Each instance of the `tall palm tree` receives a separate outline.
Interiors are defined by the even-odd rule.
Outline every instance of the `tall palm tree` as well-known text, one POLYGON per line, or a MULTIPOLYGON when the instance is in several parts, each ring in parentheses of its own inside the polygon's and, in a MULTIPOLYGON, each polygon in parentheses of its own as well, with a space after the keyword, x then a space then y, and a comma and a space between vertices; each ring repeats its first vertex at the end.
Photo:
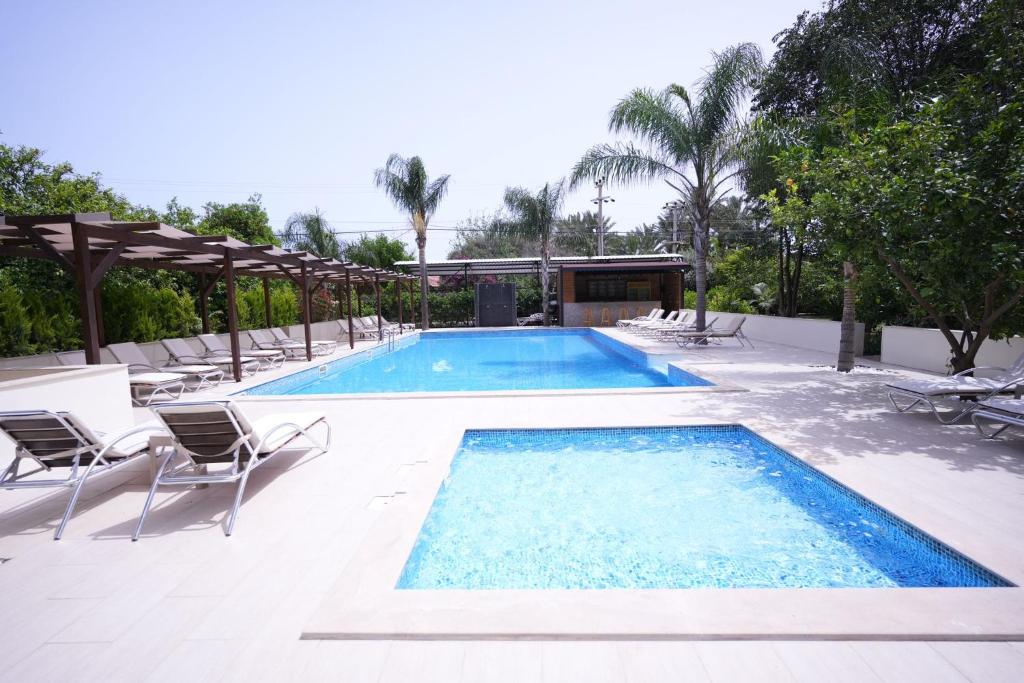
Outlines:
POLYGON ((558 215, 562 205, 564 192, 564 180, 553 184, 547 183, 535 194, 527 189, 518 187, 505 189, 504 203, 509 215, 495 223, 496 232, 503 237, 514 237, 539 242, 541 264, 540 273, 542 297, 542 308, 545 326, 550 325, 549 297, 550 281, 550 262, 560 220, 558 215))
POLYGON ((713 54, 713 64, 698 82, 694 98, 683 86, 674 84, 659 92, 639 88, 617 104, 611 113, 609 127, 612 132, 627 131, 644 144, 640 147, 631 142, 598 145, 591 148, 574 167, 571 177, 571 188, 585 181, 602 177, 622 183, 646 182, 659 177, 677 191, 690 210, 694 225, 695 269, 697 296, 697 329, 704 329, 705 323, 708 245, 713 206, 729 189, 729 181, 738 174, 741 163, 741 143, 746 124, 742 107, 755 77, 764 67, 759 47, 751 43, 743 43, 713 54))
POLYGON ((431 182, 422 161, 417 155, 407 159, 393 153, 388 158, 384 167, 376 170, 374 176, 375 184, 382 189, 399 209, 408 212, 415 232, 419 258, 421 289, 421 325, 424 330, 429 329, 428 285, 425 250, 427 238, 427 229, 429 222, 447 191, 450 175, 442 175, 431 182))

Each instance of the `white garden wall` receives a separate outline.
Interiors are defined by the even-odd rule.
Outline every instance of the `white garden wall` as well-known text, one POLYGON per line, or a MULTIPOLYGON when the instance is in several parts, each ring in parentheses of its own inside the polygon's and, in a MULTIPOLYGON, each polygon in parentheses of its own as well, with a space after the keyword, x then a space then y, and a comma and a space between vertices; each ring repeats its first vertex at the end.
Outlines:
MULTIPOLYGON (((841 322, 810 318, 796 318, 743 314, 747 317, 743 327, 743 332, 754 341, 758 340, 829 353, 838 353, 841 330, 841 322)), ((857 356, 863 355, 864 341, 864 324, 857 322, 855 328, 854 349, 857 356)), ((730 319, 742 314, 707 311, 707 321, 719 316, 716 327, 720 327, 730 319)))
MULTIPOLYGON (((917 328, 898 326, 886 326, 882 328, 881 347, 881 362, 889 364, 944 374, 949 371, 948 365, 951 355, 948 343, 939 330, 930 328, 917 328)), ((1006 367, 1011 364, 1024 352, 1024 338, 1019 336, 1006 340, 985 340, 976 359, 976 365, 983 366, 1006 367)), ((960 331, 954 331, 959 338, 960 331)))

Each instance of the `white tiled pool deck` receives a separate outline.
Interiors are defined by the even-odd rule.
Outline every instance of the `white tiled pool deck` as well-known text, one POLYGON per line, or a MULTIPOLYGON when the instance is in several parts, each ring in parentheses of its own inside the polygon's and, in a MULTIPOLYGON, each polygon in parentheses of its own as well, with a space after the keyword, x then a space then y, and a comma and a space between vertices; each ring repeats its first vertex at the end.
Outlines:
MULTIPOLYGON (((141 542, 128 541, 146 492, 145 467, 94 481, 60 543, 51 541, 67 493, 0 491, 0 578, 4 599, 0 612, 5 654, 0 680, 85 680, 604 681, 1016 681, 1024 678, 1024 642, 917 642, 909 632, 884 640, 554 640, 301 640, 333 608, 340 581, 380 539, 375 533, 436 489, 437 447, 470 426, 579 426, 669 424, 708 420, 742 423, 1015 583, 1024 582, 1024 440, 1018 433, 994 442, 982 441, 970 425, 942 427, 928 414, 897 415, 885 403, 882 382, 904 371, 874 366, 843 376, 829 369, 830 355, 761 343, 753 351, 727 345, 681 353, 686 367, 741 386, 748 391, 393 399, 302 400, 301 408, 325 411, 335 432, 331 452, 313 457, 297 450, 254 474, 233 537, 223 537, 222 526, 233 488, 161 491, 141 542)), ((253 415, 296 410, 298 401, 261 398, 245 402, 253 415)), ((732 618, 771 622, 774 615, 751 613, 739 602, 731 607, 732 618)), ((867 617, 854 606, 836 619, 848 624, 867 617)), ((1020 603, 1009 597, 1004 609, 1018 612, 1020 603)), ((292 362, 283 373, 305 365, 292 362)))

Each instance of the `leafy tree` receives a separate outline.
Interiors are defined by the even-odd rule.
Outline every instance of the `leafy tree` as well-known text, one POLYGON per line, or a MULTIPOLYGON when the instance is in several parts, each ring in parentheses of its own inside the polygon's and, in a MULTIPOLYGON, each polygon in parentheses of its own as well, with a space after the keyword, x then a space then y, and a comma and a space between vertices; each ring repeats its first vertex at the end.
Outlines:
POLYGON ((344 245, 344 257, 353 262, 366 266, 382 269, 393 270, 398 261, 412 260, 413 256, 401 240, 390 238, 382 234, 371 236, 363 234, 354 242, 344 245))
POLYGON ((540 273, 543 317, 545 326, 550 326, 550 261, 559 223, 559 215, 564 197, 564 180, 553 184, 547 183, 535 193, 523 188, 507 188, 504 197, 504 204, 509 214, 508 218, 499 222, 497 226, 500 234, 540 242, 540 273))
POLYGON ((395 205, 400 209, 408 212, 416 235, 420 266, 421 296, 421 326, 423 330, 429 329, 428 284, 425 249, 427 238, 427 228, 430 220, 447 192, 450 176, 446 174, 431 181, 428 176, 422 160, 417 155, 407 159, 393 153, 387 160, 385 166, 376 170, 374 178, 377 186, 382 188, 395 205))
POLYGON ((308 252, 322 258, 341 258, 342 249, 328 222, 324 218, 317 207, 312 213, 294 213, 287 219, 281 238, 282 243, 289 249, 308 252))
POLYGON ((707 262, 713 206, 725 193, 740 164, 741 141, 745 127, 741 106, 763 64, 759 50, 754 44, 744 43, 714 54, 712 65, 700 81, 694 98, 683 86, 673 84, 662 91, 636 90, 613 109, 609 127, 614 132, 627 131, 646 144, 644 148, 628 143, 598 145, 590 149, 573 168, 571 186, 578 186, 583 180, 603 177, 626 183, 662 179, 677 191, 689 208, 694 225, 697 328, 702 330, 705 325, 707 262))
POLYGON ((197 233, 207 235, 228 235, 251 244, 280 244, 279 240, 272 230, 267 213, 261 202, 261 196, 253 193, 245 203, 222 204, 214 202, 209 202, 203 206, 204 215, 196 225, 197 233))

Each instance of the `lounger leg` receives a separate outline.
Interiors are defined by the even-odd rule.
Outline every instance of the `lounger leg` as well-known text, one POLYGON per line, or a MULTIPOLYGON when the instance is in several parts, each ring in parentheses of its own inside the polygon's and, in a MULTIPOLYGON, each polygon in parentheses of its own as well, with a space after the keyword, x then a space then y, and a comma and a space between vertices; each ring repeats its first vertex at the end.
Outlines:
MULTIPOLYGON (((237 514, 240 506, 251 467, 247 467, 239 481, 233 506, 229 517, 228 524, 225 530, 225 536, 231 536, 237 518, 237 514)), ((250 462, 256 459, 257 456, 254 454, 250 456, 250 462)))
POLYGON ((972 415, 972 421, 980 435, 987 440, 995 439, 998 436, 1011 425, 1007 423, 1005 423, 997 429, 990 432, 986 432, 982 425, 978 415, 972 415))
POLYGON ((81 492, 87 480, 95 465, 100 459, 95 453, 92 460, 80 478, 75 486, 64 514, 55 532, 54 537, 55 541, 60 540, 76 505, 81 492))
POLYGON ((140 535, 148 513, 153 501, 162 476, 169 464, 175 457, 177 452, 172 450, 170 454, 166 456, 157 471, 152 483, 143 509, 136 527, 131 538, 133 542, 137 541, 140 535))

